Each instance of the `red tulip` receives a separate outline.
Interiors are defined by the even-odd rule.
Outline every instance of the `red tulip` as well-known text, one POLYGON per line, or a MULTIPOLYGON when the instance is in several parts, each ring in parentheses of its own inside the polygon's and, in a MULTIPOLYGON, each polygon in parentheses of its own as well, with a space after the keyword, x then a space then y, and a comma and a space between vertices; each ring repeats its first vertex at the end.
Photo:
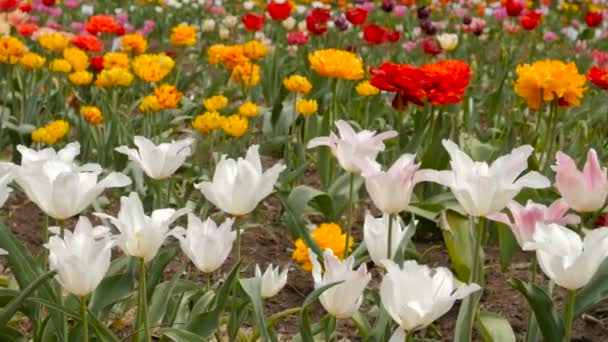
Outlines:
POLYGON ((388 30, 375 24, 369 24, 364 27, 363 32, 363 37, 368 44, 374 45, 378 45, 383 43, 387 40, 389 32, 388 30))
POLYGON ((388 41, 392 43, 395 43, 399 41, 401 37, 401 35, 399 31, 394 31, 390 33, 387 36, 388 41))
POLYGON ((29 37, 30 36, 38 30, 38 26, 35 24, 21 24, 17 26, 17 31, 20 35, 29 37))
POLYGON ((310 12, 306 18, 307 30, 314 35, 320 35, 324 34, 327 30, 327 22, 331 19, 330 11, 318 8, 315 8, 310 12))
POLYGON ((434 56, 442 52, 442 50, 435 39, 431 38, 426 38, 428 39, 423 40, 422 44, 423 52, 428 55, 433 56, 434 56))
POLYGON ((507 12, 508 15, 512 17, 517 17, 522 12, 524 8, 522 4, 518 2, 512 0, 508 0, 505 5, 507 12))
POLYGON ((542 16, 543 15, 538 12, 534 11, 530 11, 520 19, 520 22, 523 28, 529 31, 534 30, 540 23, 542 16))
POLYGON ((90 60, 92 68, 96 71, 99 72, 105 68, 103 67, 104 61, 103 56, 95 56, 97 57, 92 57, 90 60))
POLYGON ((587 25, 588 26, 593 28, 599 26, 602 22, 603 18, 601 12, 590 12, 585 15, 584 19, 587 25))
POLYGON ((272 1, 268 4, 266 9, 270 16, 273 20, 282 21, 290 17, 292 9, 291 4, 287 1, 280 3, 272 1))
POLYGON ((304 32, 298 30, 298 31, 289 32, 287 35, 287 40, 288 44, 293 45, 304 45, 308 43, 309 39, 308 35, 304 32))
POLYGON ((250 13, 248 13, 244 16, 243 16, 241 20, 245 26, 248 31, 258 31, 262 29, 264 25, 265 19, 263 15, 257 15, 250 13))
POLYGON ((17 0, 0 0, 0 10, 3 11, 7 11, 17 7, 19 1, 17 0))
POLYGON ((54 6, 56 2, 56 0, 43 0, 42 3, 46 6, 51 7, 49 6, 54 6))
POLYGON ((346 11, 345 14, 346 19, 353 25, 360 25, 364 24, 367 18, 368 14, 368 12, 358 7, 354 8, 346 11))
POLYGON ((27 13, 31 12, 32 8, 32 5, 29 3, 24 3, 19 6, 19 8, 20 10, 26 13, 27 13))

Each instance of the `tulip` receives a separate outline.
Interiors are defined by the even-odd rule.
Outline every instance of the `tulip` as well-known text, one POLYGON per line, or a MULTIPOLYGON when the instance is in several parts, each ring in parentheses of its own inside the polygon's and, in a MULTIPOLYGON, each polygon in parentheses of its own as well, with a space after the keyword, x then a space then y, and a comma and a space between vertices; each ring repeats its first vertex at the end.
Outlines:
POLYGON ((415 231, 415 226, 405 226, 402 220, 397 216, 390 218, 392 215, 385 214, 380 218, 375 218, 369 213, 365 215, 364 228, 364 241, 370 257, 377 266, 382 266, 381 261, 386 260, 389 255, 392 260, 402 243, 410 239, 413 235, 415 231), (390 255, 388 250, 389 232, 389 228, 391 232, 390 237, 390 255), (389 224, 389 219, 392 219, 392 225, 389 224))
POLYGON ((156 145, 151 141, 141 136, 134 136, 134 143, 138 149, 131 149, 126 146, 117 147, 115 150, 120 153, 127 155, 129 159, 139 165, 150 178, 157 180, 165 179, 173 175, 178 168, 182 166, 186 158, 191 155, 191 150, 190 146, 195 139, 189 138, 169 143, 163 143, 156 145))
POLYGON ((286 285, 288 273, 288 269, 287 267, 280 273, 279 267, 273 268, 271 263, 263 274, 260 268, 256 263, 255 272, 255 277, 260 279, 261 285, 262 298, 269 298, 274 296, 286 285))
POLYGON ((207 273, 211 273, 218 269, 227 259, 231 251, 233 243, 236 237, 236 232, 231 231, 235 219, 227 219, 218 227, 214 221, 210 218, 203 222, 193 214, 188 214, 188 226, 187 230, 180 227, 176 228, 173 233, 179 240, 182 250, 200 271, 207 273))
POLYGON ((549 207, 530 201, 527 202, 525 207, 515 201, 511 201, 506 205, 510 211, 513 218, 513 223, 505 213, 498 213, 488 216, 489 219, 506 224, 510 227, 517 241, 521 248, 527 243, 532 242, 535 229, 537 223, 549 224, 554 223, 562 225, 571 224, 576 224, 580 223, 580 217, 573 214, 565 215, 569 207, 564 199, 558 199, 552 203, 549 207))
POLYGON ((594 149, 590 149, 587 155, 587 159, 582 172, 578 171, 576 164, 569 156, 562 152, 557 152, 556 157, 556 165, 551 167, 556 173, 556 179, 555 186, 570 207, 579 212, 594 212, 599 210, 604 206, 608 192, 608 177, 606 168, 600 166, 597 155, 594 149))
POLYGON ((11 188, 8 187, 8 185, 13 179, 13 175, 15 166, 13 164, 5 162, 0 162, 0 207, 2 207, 8 198, 10 191, 11 193, 11 188))
POLYGON ((239 158, 238 160, 228 159, 224 155, 216 167, 212 182, 203 182, 195 185, 210 202, 223 211, 235 216, 243 216, 253 211, 260 201, 266 197, 271 193, 280 173, 286 168, 283 164, 278 163, 265 172, 262 171, 262 166, 258 150, 259 150, 259 145, 253 145, 248 150, 245 158, 239 158))
POLYGON ((15 181, 23 190, 31 201, 37 204, 40 209, 53 218, 60 220, 64 220, 80 213, 88 207, 106 188, 123 187, 131 184, 131 180, 123 174, 114 172, 109 174, 106 178, 98 182, 98 177, 102 170, 99 164, 88 164, 78 167, 73 161, 79 150, 79 144, 71 144, 58 152, 48 149, 37 152, 19 146, 18 150, 22 153, 22 165, 15 169, 15 181))
POLYGON ((66 229, 63 239, 56 235, 52 236, 44 246, 49 250, 49 260, 50 270, 57 271, 56 279, 63 288, 76 296, 83 297, 92 293, 103 279, 109 268, 111 261, 111 250, 114 244, 110 237, 109 228, 102 226, 93 227, 90 221, 85 217, 80 217, 73 233, 66 229))
POLYGON ((363 300, 363 291, 371 279, 371 274, 367 272, 366 264, 362 264, 357 270, 353 270, 355 260, 353 256, 348 257, 345 261, 341 261, 336 257, 331 249, 324 250, 324 267, 323 269, 317 259, 317 255, 310 249, 309 254, 313 268, 312 273, 316 289, 326 285, 338 282, 340 283, 328 289, 320 295, 319 299, 325 310, 338 319, 349 318, 353 316, 360 306, 363 300))
POLYGON ((444 33, 437 36, 437 39, 441 48, 444 50, 449 51, 455 50, 458 44, 458 36, 459 35, 455 34, 444 33))
POLYGON ((328 146, 337 158, 339 163, 343 169, 349 172, 357 174, 361 172, 359 165, 367 159, 375 160, 379 152, 384 151, 385 147, 383 141, 397 136, 399 134, 395 131, 389 131, 383 132, 377 135, 375 131, 364 130, 358 133, 345 121, 340 120, 335 123, 339 131, 340 138, 333 133, 328 137, 319 137, 311 139, 306 148, 314 148, 320 146, 328 146))
POLYGON ((409 207, 410 200, 416 181, 416 175, 420 164, 415 164, 415 155, 409 154, 404 154, 390 167, 388 171, 382 171, 380 164, 368 158, 359 164, 362 174, 365 179, 365 183, 367 191, 375 206, 384 213, 392 214, 396 214, 405 210, 409 207))
MULTIPOLYGON (((413 261, 405 261, 402 267, 389 260, 384 260, 384 265, 387 271, 380 285, 380 293, 382 304, 392 318, 399 326, 397 334, 403 335, 405 332, 409 332, 424 328, 449 311, 456 300, 460 300, 481 289, 477 284, 460 285, 448 268, 440 267, 432 269, 425 265, 420 265, 413 261)), ((401 337, 400 341, 405 340, 401 337)))
POLYGON ((519 192, 524 187, 539 189, 548 187, 550 183, 548 179, 535 171, 529 172, 520 177, 527 167, 527 159, 533 153, 533 148, 527 145, 516 148, 509 154, 499 158, 490 165, 484 162, 474 161, 450 140, 443 140, 443 145, 451 157, 451 171, 420 170, 417 178, 421 181, 431 181, 449 187, 459 203, 468 215, 481 217, 496 213, 502 210, 519 192))
POLYGON ((121 197, 121 206, 117 217, 113 217, 102 213, 95 213, 96 216, 109 219, 111 222, 120 232, 117 237, 117 244, 125 254, 142 259, 146 263, 150 261, 155 257, 165 240, 169 235, 173 235, 173 231, 169 231, 169 225, 174 222, 177 218, 187 213, 189 209, 159 209, 152 212, 151 216, 147 216, 144 211, 143 205, 137 193, 133 192, 127 197, 121 197))

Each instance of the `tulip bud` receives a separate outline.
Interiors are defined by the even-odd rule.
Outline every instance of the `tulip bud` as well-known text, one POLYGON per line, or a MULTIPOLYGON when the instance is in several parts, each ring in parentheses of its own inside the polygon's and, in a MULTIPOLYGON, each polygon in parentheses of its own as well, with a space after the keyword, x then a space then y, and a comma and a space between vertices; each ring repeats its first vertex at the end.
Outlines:
POLYGON ((286 285, 288 272, 288 267, 284 268, 283 272, 280 272, 279 267, 274 268, 271 263, 263 274, 262 273, 260 267, 256 263, 255 270, 255 277, 261 279, 261 286, 262 298, 269 298, 274 296, 286 285))

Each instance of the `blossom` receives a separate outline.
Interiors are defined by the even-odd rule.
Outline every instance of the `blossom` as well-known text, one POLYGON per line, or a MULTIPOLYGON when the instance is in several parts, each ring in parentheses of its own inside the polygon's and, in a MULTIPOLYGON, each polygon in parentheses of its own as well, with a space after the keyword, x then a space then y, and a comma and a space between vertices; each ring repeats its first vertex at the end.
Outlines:
MULTIPOLYGON (((345 258, 346 235, 338 224, 332 223, 322 223, 311 232, 311 237, 320 248, 322 250, 331 249, 336 257, 341 260, 345 258)), ((309 246, 307 246, 303 239, 299 238, 294 243, 295 249, 292 253, 292 259, 300 264, 301 269, 305 271, 312 271, 312 265, 309 254, 309 246)), ((350 252, 354 243, 352 236, 349 238, 348 251, 350 252)))
POLYGON ((208 134, 212 132, 221 128, 223 123, 224 118, 216 111, 209 111, 197 116, 192 123, 192 127, 198 131, 203 134, 208 134))
POLYGON ((377 94, 381 91, 379 89, 371 84, 370 81, 362 81, 355 87, 356 93, 362 96, 372 96, 377 94))
POLYGON ((522 26, 524 29, 529 31, 533 30, 539 25, 542 18, 542 14, 536 11, 529 11, 524 16, 520 18, 520 22, 522 26))
POLYGON ((78 220, 73 233, 66 229, 64 238, 53 234, 44 246, 49 250, 49 269, 57 272, 55 278, 64 289, 73 294, 80 297, 86 296, 93 292, 103 279, 110 266, 111 260, 111 250, 114 244, 110 237, 109 228, 102 226, 93 227, 91 223, 86 217, 82 216, 78 220))
POLYGON ((299 30, 291 32, 290 31, 287 35, 287 43, 290 45, 304 45, 308 43, 309 39, 308 35, 304 32, 299 30))
POLYGON ((78 47, 87 51, 96 52, 100 52, 103 48, 103 44, 101 40, 95 36, 86 34, 75 36, 71 38, 70 43, 78 47))
POLYGON ((585 16, 584 18, 586 25, 592 28, 597 27, 602 23, 603 19, 602 13, 600 12, 588 12, 585 16))
POLYGON ((49 34, 43 35, 38 39, 38 42, 42 48, 48 51, 57 52, 63 51, 68 45, 70 41, 64 34, 60 33, 53 33, 49 34))
POLYGON ((517 17, 523 11, 524 7, 521 1, 515 0, 507 0, 505 5, 506 9, 508 15, 512 17, 517 17))
POLYGON ((249 124, 248 124, 248 118, 235 114, 224 118, 221 122, 221 127, 224 132, 229 135, 236 138, 243 136, 247 132, 249 124))
POLYGON ((251 102, 246 102, 241 105, 240 105, 238 109, 238 113, 242 116, 248 118, 255 117, 260 113, 260 109, 259 108, 255 103, 251 102))
POLYGON ((206 273, 211 273, 218 269, 227 259, 232 249, 233 243, 236 238, 236 231, 232 231, 232 227, 234 223, 234 219, 228 218, 218 227, 214 221, 209 217, 204 223, 199 218, 192 214, 188 214, 188 225, 187 230, 179 227, 173 231, 173 235, 179 239, 182 250, 199 270, 206 273))
POLYGON ((426 84, 426 95, 429 103, 436 105, 443 105, 449 103, 460 103, 471 79, 471 71, 469 65, 465 62, 458 60, 444 60, 436 63, 423 65, 422 70, 426 75, 428 81, 431 81, 426 84))
POLYGON ((25 55, 26 51, 25 47, 22 41, 14 37, 8 36, 0 36, 0 63, 9 64, 15 64, 19 62, 21 58, 25 55))
POLYGON ((93 74, 87 71, 76 71, 76 72, 69 74, 68 77, 69 81, 73 84, 77 86, 83 86, 87 85, 91 83, 93 78, 93 74))
POLYGON ((231 78, 232 82, 236 84, 241 84, 246 87, 251 87, 257 85, 260 81, 260 67, 257 65, 250 62, 246 62, 236 66, 232 71, 231 78))
MULTIPOLYGON (((387 259, 388 253, 389 214, 384 214, 379 218, 375 218, 368 212, 365 216, 364 226, 363 226, 365 246, 372 261, 378 266, 382 266, 381 262, 387 259)), ((415 231, 415 227, 410 225, 406 226, 398 215, 393 218, 392 228, 390 260, 394 257, 401 245, 412 237, 415 231)))
POLYGON ((514 85, 515 93, 519 96, 525 99, 529 107, 536 110, 540 108, 543 102, 550 102, 556 100, 560 106, 580 105, 580 101, 586 89, 584 86, 585 80, 585 76, 578 73, 578 69, 574 63, 566 63, 556 60, 542 60, 537 61, 532 64, 525 64, 517 66, 517 79, 514 85))
POLYGON ((69 123, 64 120, 56 120, 46 125, 35 130, 31 134, 32 141, 42 143, 55 144, 69 133, 69 123))
POLYGON ((446 51, 450 51, 455 50, 458 44, 458 35, 456 34, 445 33, 443 34, 437 35, 437 40, 439 43, 442 49, 446 51))
POLYGON ((135 136, 133 140, 138 149, 131 149, 126 146, 117 147, 115 150, 120 153, 127 155, 129 159, 138 165, 150 178, 158 180, 169 178, 183 165, 185 161, 191 154, 191 149, 194 139, 189 138, 156 145, 147 138, 140 136, 135 136))
POLYGON ((94 84, 95 86, 103 88, 114 87, 128 87, 133 81, 133 74, 126 68, 122 68, 114 67, 116 68, 106 69, 102 70, 97 76, 96 80, 94 84))
POLYGON ((516 239, 521 248, 528 242, 533 242, 533 236, 535 229, 537 223, 548 224, 556 223, 561 225, 572 224, 576 224, 580 223, 580 217, 576 215, 572 214, 565 215, 569 208, 567 202, 563 199, 558 199, 548 207, 541 204, 535 203, 530 200, 526 203, 525 207, 513 200, 508 203, 507 207, 510 211, 513 218, 513 223, 505 213, 498 213, 488 216, 489 219, 508 225, 516 238, 516 239))
POLYGON ((582 172, 578 170, 575 162, 567 155, 561 151, 556 153, 556 163, 552 168, 556 173, 555 182, 555 186, 570 207, 579 212, 595 212, 604 206, 608 192, 608 172, 606 168, 600 166, 597 154, 594 149, 590 149, 587 154, 586 162, 583 168, 582 172))
POLYGON ((62 58, 58 58, 50 61, 48 67, 50 71, 60 73, 68 73, 72 71, 72 67, 70 63, 66 60, 62 58))
POLYGON ((365 22, 368 16, 368 12, 365 10, 359 7, 355 7, 346 11, 345 12, 345 16, 348 21, 353 25, 363 25, 365 22))
POLYGON ((128 69, 130 61, 129 57, 126 53, 122 52, 112 52, 108 53, 103 56, 103 69, 111 69, 116 67, 120 68, 124 68, 128 69))
POLYGON ((339 319, 349 318, 353 316, 363 302, 363 292, 368 283, 371 281, 371 275, 367 270, 365 262, 356 270, 354 270, 354 264, 355 260, 352 255, 343 261, 336 257, 331 249, 325 249, 323 257, 324 264, 322 268, 315 254, 311 251, 309 252, 313 268, 312 272, 315 286, 316 289, 329 284, 340 282, 340 283, 326 290, 319 296, 319 300, 325 309, 333 316, 339 319))
POLYGON ((184 94, 178 90, 175 86, 168 84, 161 84, 163 85, 154 88, 154 94, 158 101, 158 103, 162 109, 174 109, 178 108, 180 102, 184 94))
POLYGON ((318 108, 318 105, 316 100, 312 99, 308 100, 309 99, 301 99, 296 102, 296 108, 297 112, 304 116, 309 116, 317 112, 318 108))
POLYGON ((576 290, 586 285, 594 275, 603 261, 608 255, 608 227, 597 228, 587 233, 583 241, 574 231, 557 224, 547 224, 537 223, 532 242, 525 243, 523 249, 535 251, 540 267, 545 274, 558 285, 570 290, 576 290))
POLYGON ((338 120, 335 124, 338 129, 340 137, 337 136, 332 132, 329 137, 319 137, 311 139, 308 143, 307 148, 314 148, 320 146, 328 146, 336 157, 342 168, 346 171, 354 173, 361 173, 360 163, 366 159, 375 160, 379 152, 384 151, 385 147, 383 141, 397 136, 399 134, 395 131, 387 131, 376 135, 376 131, 363 130, 357 133, 346 121, 338 120))
POLYGON ((15 167, 12 163, 4 162, 0 162, 0 208, 5 204, 7 200, 12 189, 7 185, 13 181, 13 176, 15 167))
POLYGON ((253 211, 260 201, 266 197, 273 191, 274 185, 278 179, 279 175, 286 167, 282 164, 278 163, 263 173, 260 157, 258 145, 252 145, 247 151, 245 158, 229 159, 223 154, 220 161, 217 165, 211 182, 206 181, 195 185, 195 188, 199 189, 207 200, 226 213, 236 216, 240 216, 245 215, 253 211))
POLYGON ((20 65, 27 69, 29 69, 33 70, 41 68, 45 63, 46 62, 46 58, 38 54, 32 52, 28 52, 23 55, 19 61, 20 65))
POLYGON ((305 76, 297 75, 291 75, 283 80, 283 84, 287 90, 305 95, 309 93, 312 88, 312 85, 309 80, 305 76))
POLYGON ((71 65, 74 71, 85 71, 89 66, 89 58, 87 54, 82 50, 78 48, 70 47, 63 50, 63 58, 68 61, 71 65))
POLYGON ((241 18, 241 20, 245 26, 248 31, 254 31, 252 32, 258 31, 262 29, 264 25, 265 19, 263 15, 256 15, 251 13, 247 13, 246 15, 241 18))
POLYGON ((90 17, 85 27, 86 31, 93 35, 101 33, 115 33, 117 34, 124 31, 113 18, 107 15, 95 15, 90 17))
POLYGON ((181 24, 180 25, 173 27, 171 31, 170 40, 170 44, 177 46, 191 46, 196 44, 196 39, 197 29, 192 26, 181 24))
POLYGON ((419 68, 414 67, 406 64, 396 64, 385 62, 378 68, 371 68, 372 77, 369 84, 383 90, 397 93, 392 102, 392 106, 397 109, 403 109, 410 102, 422 106, 426 97, 425 89, 427 88, 431 81, 425 72, 419 68))
POLYGON ((134 58, 132 64, 135 74, 144 81, 154 83, 161 81, 163 79, 173 70, 175 63, 173 59, 164 54, 143 54, 134 58))
POLYGON ((314 35, 320 35, 324 34, 327 30, 327 24, 331 18, 331 14, 328 10, 320 8, 314 8, 306 17, 306 27, 309 32, 314 35))
POLYGON ((320 75, 324 77, 335 78, 349 80, 357 80, 364 77, 363 63, 361 59, 351 52, 343 50, 331 49, 326 49, 324 50, 318 50, 308 55, 308 59, 311 64, 311 68, 320 75))
POLYGON ((258 40, 252 40, 243 44, 242 47, 244 56, 252 60, 264 58, 268 53, 268 48, 258 40))
POLYGON ((263 274, 258 264, 256 264, 255 269, 255 277, 260 279, 261 285, 261 294, 262 298, 269 298, 275 296, 287 283, 288 270, 287 266, 281 273, 278 265, 275 269, 271 263, 263 274))
POLYGON ((266 10, 272 19, 278 21, 282 21, 290 17, 292 9, 292 4, 288 1, 278 2, 273 0, 268 3, 266 10))
POLYGON ((103 121, 103 116, 101 111, 98 107, 94 106, 81 106, 80 108, 80 112, 86 121, 93 125, 98 125, 102 123, 103 121))
POLYGON ((121 46, 124 51, 131 52, 138 54, 144 53, 148 47, 148 43, 146 39, 140 34, 134 33, 136 34, 129 34, 122 36, 121 41, 121 46))
POLYGON ((485 216, 499 212, 524 188, 542 189, 550 185, 549 180, 538 172, 534 171, 521 175, 527 169, 527 159, 533 152, 533 148, 528 145, 521 146, 512 150, 510 154, 498 158, 490 165, 484 162, 474 161, 453 142, 445 139, 441 142, 451 158, 450 163, 452 170, 444 171, 420 170, 418 176, 418 180, 435 182, 449 187, 460 205, 469 216, 485 216))
POLYGON ((601 89, 606 90, 608 90, 608 69, 602 68, 595 66, 593 66, 586 75, 587 79, 601 89))
POLYGON ((203 106, 204 106, 206 110, 213 112, 218 111, 224 108, 225 108, 228 103, 228 99, 224 96, 220 95, 216 95, 203 100, 203 106))
POLYGON ((154 95, 149 95, 145 97, 144 97, 140 103, 139 106, 139 110, 144 113, 148 113, 160 111, 162 108, 157 97, 154 95))

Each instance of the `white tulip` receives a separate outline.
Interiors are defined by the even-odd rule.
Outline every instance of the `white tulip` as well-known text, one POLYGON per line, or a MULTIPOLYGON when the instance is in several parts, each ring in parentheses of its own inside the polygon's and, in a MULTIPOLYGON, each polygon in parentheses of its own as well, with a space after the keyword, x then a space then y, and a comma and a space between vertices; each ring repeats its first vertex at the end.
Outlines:
POLYGON ((22 154, 23 162, 21 166, 16 168, 14 173, 15 181, 23 190, 31 201, 37 204, 40 209, 53 218, 60 220, 64 220, 79 214, 89 206, 106 188, 123 187, 131 184, 131 180, 123 174, 114 172, 98 182, 98 178, 102 170, 101 166, 97 164, 87 164, 79 167, 73 161, 79 150, 79 144, 74 144, 58 152, 48 149, 37 152, 24 148, 17 147, 22 154))
POLYGON ((445 33, 443 34, 437 35, 437 39, 439 43, 439 44, 443 50, 450 51, 455 50, 458 44, 458 35, 456 34, 445 33))
POLYGON ((203 182, 195 185, 211 203, 223 211, 235 216, 240 216, 245 215, 253 211, 260 201, 266 197, 271 193, 280 173, 286 168, 283 164, 278 163, 263 173, 260 157, 258 151, 259 145, 253 145, 248 150, 245 158, 229 159, 224 155, 216 167, 212 182, 203 182))
POLYGON ((285 29, 289 31, 293 30, 297 23, 297 21, 292 17, 290 17, 282 21, 282 24, 285 29))
MULTIPOLYGON (((371 259, 378 266, 382 266, 381 261, 387 259, 388 238, 389 214, 385 214, 379 218, 375 218, 369 213, 365 215, 364 228, 364 241, 371 259)), ((393 218, 391 242, 391 259, 393 258, 402 242, 410 239, 415 232, 415 225, 407 225, 406 227, 400 217, 396 216, 393 218)))
POLYGON ((110 237, 109 228, 103 226, 93 227, 87 217, 80 217, 73 232, 65 230, 63 239, 56 235, 52 236, 45 246, 49 251, 49 268, 57 272, 56 279, 64 289, 73 294, 82 297, 92 293, 103 279, 109 268, 111 261, 111 250, 114 244, 110 237))
POLYGON ((533 242, 524 243, 523 250, 535 250, 539 264, 544 273, 558 285, 570 290, 576 290, 586 285, 591 279, 603 261, 608 255, 608 227, 597 228, 589 232, 582 241, 578 234, 567 228, 554 223, 550 224, 537 223, 533 237, 533 242))
POLYGON ((230 30, 225 27, 221 27, 219 30, 219 35, 220 39, 225 40, 229 39, 230 37, 230 30))
POLYGON ((403 154, 392 166, 388 171, 382 171, 380 164, 370 159, 366 159, 360 166, 365 182, 367 191, 376 207, 385 213, 396 214, 407 209, 410 203, 410 198, 417 180, 415 176, 420 165, 415 163, 415 155, 409 154, 403 154))
POLYGON ((12 190, 12 189, 8 187, 8 184, 12 182, 13 178, 15 167, 12 163, 4 162, 0 162, 0 207, 2 207, 8 198, 9 194, 12 190))
POLYGON ((353 270, 355 260, 353 256, 348 257, 345 261, 340 261, 334 254, 332 250, 328 248, 324 252, 324 267, 323 269, 317 259, 317 255, 311 250, 309 250, 310 259, 313 266, 312 274, 314 279, 315 289, 333 283, 342 282, 328 289, 320 295, 319 300, 327 312, 339 319, 350 318, 358 309, 362 303, 364 290, 371 279, 371 274, 367 272, 366 264, 362 264, 357 270, 353 270))
POLYGON ((211 273, 218 269, 227 259, 232 249, 233 243, 236 238, 236 232, 231 230, 235 219, 227 219, 218 227, 214 221, 210 218, 203 222, 193 214, 188 214, 188 226, 187 230, 180 227, 176 228, 172 234, 180 240, 180 245, 182 250, 199 270, 206 273, 211 273))
POLYGON ((215 30, 216 23, 215 22, 213 19, 207 19, 203 21, 202 26, 202 31, 205 32, 210 32, 215 30))
POLYGON ((405 261, 402 268, 390 260, 384 260, 384 265, 387 271, 380 286, 380 293, 382 304, 389 314, 398 325, 400 330, 408 332, 424 328, 449 311, 456 300, 460 300, 481 288, 476 284, 463 285, 458 283, 449 269, 442 267, 431 269, 424 265, 420 265, 413 261, 405 261))
POLYGON ((165 179, 173 175, 177 169, 183 165, 187 157, 191 155, 191 146, 195 139, 189 138, 169 143, 163 143, 156 145, 147 138, 140 136, 134 136, 134 143, 138 149, 131 149, 126 146, 117 147, 115 150, 120 153, 127 155, 129 159, 134 162, 151 178, 157 180, 165 179))
POLYGON ((228 16, 226 16, 222 21, 223 25, 230 29, 235 27, 236 26, 238 22, 238 18, 234 16, 230 15, 228 16))
POLYGON ((379 152, 384 151, 385 147, 383 141, 397 136, 399 134, 395 131, 389 131, 383 132, 377 135, 375 131, 364 130, 358 133, 345 121, 339 119, 335 124, 339 130, 340 138, 332 132, 329 137, 319 137, 311 139, 306 148, 314 148, 320 146, 328 146, 336 157, 342 168, 346 171, 357 174, 361 172, 359 165, 367 159, 375 160, 379 152))
POLYGON ((275 269, 271 263, 263 274, 260 268, 256 263, 255 270, 255 277, 260 278, 261 284, 261 288, 262 298, 269 298, 274 296, 287 284, 288 270, 287 266, 281 273, 278 265, 275 269))
POLYGON ((443 145, 451 157, 450 163, 452 170, 446 171, 420 170, 417 177, 419 181, 431 181, 449 187, 456 198, 467 214, 474 216, 485 216, 499 212, 525 187, 536 189, 546 188, 551 184, 546 177, 535 171, 529 172, 520 177, 527 167, 527 160, 533 151, 533 147, 526 145, 513 149, 510 154, 500 157, 490 165, 484 162, 473 161, 469 156, 459 149, 457 145, 449 140, 443 140, 443 145))
POLYGON ((177 218, 189 212, 189 209, 159 209, 152 212, 151 216, 147 216, 144 211, 143 205, 137 193, 133 192, 127 197, 121 197, 121 206, 117 218, 101 213, 95 213, 96 216, 109 219, 112 223, 120 232, 116 237, 118 245, 125 254, 139 258, 143 258, 146 263, 154 258, 167 237, 173 233, 169 229, 169 225, 173 223, 177 218))

